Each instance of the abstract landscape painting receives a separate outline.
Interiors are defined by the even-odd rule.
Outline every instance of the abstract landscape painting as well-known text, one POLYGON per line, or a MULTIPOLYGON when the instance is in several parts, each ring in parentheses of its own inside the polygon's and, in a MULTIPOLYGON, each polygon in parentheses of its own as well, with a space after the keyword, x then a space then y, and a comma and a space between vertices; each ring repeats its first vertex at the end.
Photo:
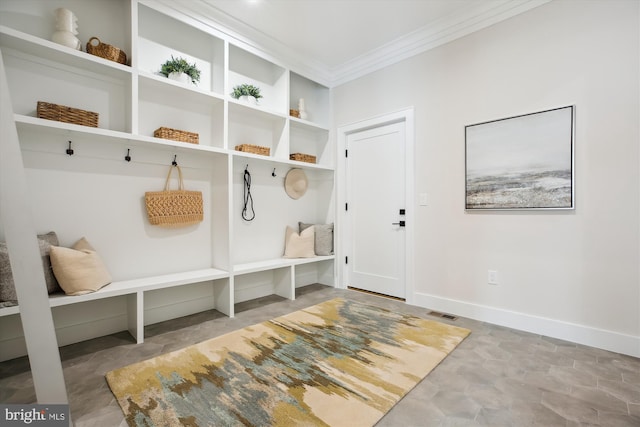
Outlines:
POLYGON ((574 209, 573 148, 573 128, 574 106, 569 106, 550 110, 471 125, 465 127, 466 162, 466 209, 574 209))

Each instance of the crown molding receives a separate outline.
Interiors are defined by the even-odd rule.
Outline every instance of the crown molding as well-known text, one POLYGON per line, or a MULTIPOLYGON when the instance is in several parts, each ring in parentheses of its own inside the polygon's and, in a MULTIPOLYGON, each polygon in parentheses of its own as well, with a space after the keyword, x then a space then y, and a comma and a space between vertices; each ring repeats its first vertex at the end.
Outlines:
POLYGON ((549 2, 552 0, 504 0, 500 5, 494 5, 479 1, 473 7, 440 20, 388 43, 379 48, 351 60, 330 71, 331 79, 330 86, 337 86, 363 76, 467 35, 549 2))
POLYGON ((273 38, 240 20, 221 11, 205 0, 194 0, 187 2, 178 2, 167 0, 140 0, 144 2, 153 1, 164 5, 226 35, 236 44, 297 73, 329 87, 334 87, 348 82, 477 31, 547 3, 553 0, 503 0, 499 3, 479 1, 459 12, 439 20, 336 67, 331 68, 273 38))

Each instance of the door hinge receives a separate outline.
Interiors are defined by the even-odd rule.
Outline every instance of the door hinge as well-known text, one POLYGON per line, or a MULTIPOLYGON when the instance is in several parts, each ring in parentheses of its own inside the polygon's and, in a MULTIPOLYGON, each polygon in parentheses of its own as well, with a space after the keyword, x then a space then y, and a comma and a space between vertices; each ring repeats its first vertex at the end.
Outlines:
POLYGON ((345 211, 348 211, 348 203, 345 203, 345 211))
POLYGON ((348 150, 345 150, 345 158, 349 157, 348 156, 348 150))
POLYGON ((345 256, 345 264, 348 264, 348 256, 345 256))

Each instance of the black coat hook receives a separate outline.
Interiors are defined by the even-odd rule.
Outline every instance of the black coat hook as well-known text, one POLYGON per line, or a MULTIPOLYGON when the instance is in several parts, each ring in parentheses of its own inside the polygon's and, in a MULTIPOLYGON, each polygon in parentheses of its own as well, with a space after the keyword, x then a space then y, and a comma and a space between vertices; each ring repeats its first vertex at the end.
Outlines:
POLYGON ((272 177, 276 177, 276 168, 274 168, 272 173, 272 177))
POLYGON ((74 150, 71 148, 72 142, 73 141, 68 141, 68 145, 69 144, 67 151, 66 149, 66 154, 71 156, 72 155, 74 154, 74 150))
POLYGON ((174 155, 174 160, 172 161, 172 165, 174 166, 178 166, 177 159, 177 155, 174 155))
POLYGON ((130 162, 131 161, 130 150, 131 149, 127 149, 127 153, 125 157, 123 158, 128 162, 130 162))

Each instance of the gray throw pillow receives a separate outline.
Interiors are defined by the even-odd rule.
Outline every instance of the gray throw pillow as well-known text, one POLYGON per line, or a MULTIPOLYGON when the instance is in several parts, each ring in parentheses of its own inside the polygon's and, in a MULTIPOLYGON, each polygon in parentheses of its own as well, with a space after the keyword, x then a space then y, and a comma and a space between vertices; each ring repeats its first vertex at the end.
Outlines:
POLYGON ((299 222, 299 230, 300 232, 309 227, 314 226, 315 230, 315 244, 314 246, 315 254, 320 256, 333 255, 333 236, 334 224, 310 224, 299 222))
MULTIPOLYGON (((45 279, 47 290, 49 294, 62 291, 53 273, 49 255, 51 246, 58 246, 59 244, 57 236, 55 232, 49 232, 49 233, 37 236, 41 256, 45 275, 45 279)), ((17 298, 9 258, 8 250, 5 242, 0 242, 0 302, 16 302, 17 298)))

